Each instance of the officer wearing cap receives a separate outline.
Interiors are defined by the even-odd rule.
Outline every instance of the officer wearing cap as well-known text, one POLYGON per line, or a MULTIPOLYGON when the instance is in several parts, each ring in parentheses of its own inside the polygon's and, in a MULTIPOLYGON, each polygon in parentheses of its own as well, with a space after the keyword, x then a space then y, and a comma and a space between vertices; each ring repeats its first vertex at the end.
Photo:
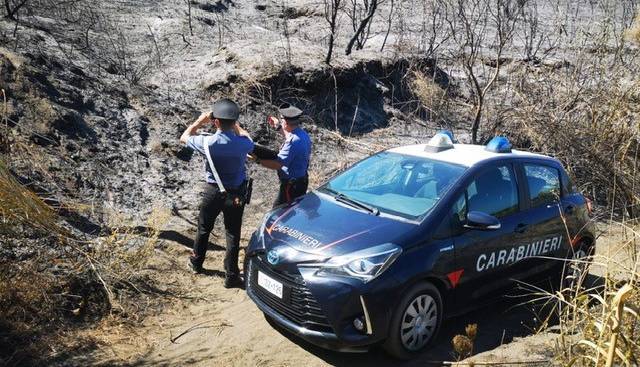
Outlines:
POLYGON ((274 207, 286 203, 290 203, 296 198, 305 194, 308 187, 308 170, 311 153, 312 144, 308 135, 300 126, 303 111, 292 105, 287 104, 280 107, 280 118, 270 116, 268 119, 269 124, 284 136, 285 140, 279 152, 276 160, 264 160, 256 159, 256 162, 267 168, 277 170, 280 181, 280 187, 278 195, 274 203, 274 207))
POLYGON ((253 151, 254 144, 248 133, 237 124, 240 109, 236 103, 228 99, 220 99, 213 104, 212 111, 203 113, 198 119, 185 130, 180 139, 182 143, 205 156, 205 179, 206 183, 202 196, 199 213, 197 231, 193 248, 193 253, 189 260, 190 267, 196 273, 202 273, 209 237, 218 214, 223 213, 226 238, 226 252, 224 261, 225 277, 224 287, 228 288, 241 286, 242 282, 239 275, 238 257, 244 202, 238 199, 246 185, 246 164, 247 154, 253 151), (217 130, 215 134, 203 134, 195 135, 197 131, 208 123, 213 123, 217 130), (233 196, 235 200, 227 200, 233 196))

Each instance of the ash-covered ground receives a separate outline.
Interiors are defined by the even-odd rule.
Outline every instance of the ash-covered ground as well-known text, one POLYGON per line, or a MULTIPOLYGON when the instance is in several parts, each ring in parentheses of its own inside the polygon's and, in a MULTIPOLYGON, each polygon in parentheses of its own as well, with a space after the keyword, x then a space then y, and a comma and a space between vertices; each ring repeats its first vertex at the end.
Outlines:
MULTIPOLYGON (((55 208, 63 225, 75 238, 92 243, 113 234, 115 226, 144 227, 150 214, 162 207, 170 213, 147 273, 174 288, 189 288, 188 297, 178 300, 149 293, 146 297, 160 299, 169 311, 153 311, 141 329, 146 336, 113 338, 113 325, 105 322, 83 329, 112 349, 98 353, 100 362, 172 365, 194 362, 202 364, 342 364, 371 362, 370 357, 347 357, 301 348, 271 329, 241 292, 223 292, 217 272, 196 279, 186 273, 185 259, 193 236, 204 160, 177 142, 182 131, 218 97, 236 98, 242 109, 241 122, 257 142, 277 149, 282 142, 264 121, 283 102, 295 103, 307 112, 306 128, 314 143, 310 172, 312 189, 351 163, 371 153, 394 146, 425 142, 440 128, 452 129, 461 141, 469 143, 479 97, 469 73, 476 78, 481 91, 487 86, 478 141, 499 133, 512 134, 518 147, 560 154, 583 152, 551 138, 570 132, 558 132, 530 99, 537 95, 549 101, 552 117, 588 110, 570 93, 560 102, 545 97, 545 91, 590 89, 614 78, 616 87, 634 84, 636 48, 619 43, 619 36, 632 25, 635 1, 532 1, 527 3, 503 50, 497 55, 497 34, 506 30, 495 24, 495 14, 469 10, 470 28, 451 17, 453 3, 445 1, 382 0, 371 21, 361 49, 344 54, 356 26, 366 15, 366 9, 350 12, 350 7, 359 1, 346 2, 337 17, 332 64, 325 64, 330 30, 326 15, 330 2, 233 0, 87 1, 27 0, 12 18, 0 18, 0 87, 5 91, 1 147, 4 161, 13 176, 55 208), (202 321, 215 326, 190 336, 187 350, 166 342, 166 327, 175 332, 202 321), (465 35, 482 39, 474 46, 464 42, 465 35), (464 68, 469 53, 477 56, 464 68), (416 82, 426 76, 426 88, 416 82), (185 312, 177 318, 177 306, 185 312)), ((277 179, 274 172, 248 165, 255 182, 252 204, 244 211, 243 246, 276 195, 277 179)), ((55 240, 25 231, 0 236, 2 262, 15 264, 32 259, 55 240)), ((478 353, 528 333, 530 315, 524 310, 502 323, 500 313, 488 318, 497 324, 484 326, 488 332, 478 353)), ((218 220, 206 269, 221 270, 221 224, 218 220)), ((611 200, 601 181, 584 182, 585 189, 607 206, 611 200)), ((451 358, 448 340, 443 339, 422 361, 451 358)), ((576 164, 574 172, 583 179, 592 164, 609 165, 579 153, 587 162, 576 164)), ((70 357, 55 355, 60 363, 90 363, 71 353, 70 357)), ((446 335, 461 332, 453 327, 446 335)), ((13 7, 21 1, 6 0, 13 7)), ((505 17, 511 8, 499 10, 505 17)))

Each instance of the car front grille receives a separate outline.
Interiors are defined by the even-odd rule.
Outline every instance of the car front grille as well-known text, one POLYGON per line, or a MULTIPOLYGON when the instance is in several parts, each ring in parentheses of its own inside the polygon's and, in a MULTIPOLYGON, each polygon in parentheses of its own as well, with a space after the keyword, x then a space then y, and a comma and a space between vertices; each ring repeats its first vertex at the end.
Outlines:
POLYGON ((312 330, 326 332, 334 332, 323 313, 321 308, 305 284, 301 274, 294 274, 278 271, 272 268, 260 257, 253 257, 250 261, 249 265, 250 269, 250 279, 249 286, 257 298, 278 313, 299 326, 312 330), (282 299, 270 293, 257 284, 257 272, 258 270, 282 283, 286 290, 282 299))

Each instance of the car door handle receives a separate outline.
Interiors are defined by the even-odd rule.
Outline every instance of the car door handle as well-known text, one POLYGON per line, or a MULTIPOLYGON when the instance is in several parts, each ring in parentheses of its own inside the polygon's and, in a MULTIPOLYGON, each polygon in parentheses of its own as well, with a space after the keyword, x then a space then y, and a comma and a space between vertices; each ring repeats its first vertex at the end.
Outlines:
POLYGON ((567 214, 573 214, 574 210, 574 206, 572 205, 567 205, 569 206, 565 207, 564 212, 567 214))
POLYGON ((515 232, 518 233, 523 233, 528 229, 528 225, 523 223, 518 223, 520 224, 516 225, 515 232))

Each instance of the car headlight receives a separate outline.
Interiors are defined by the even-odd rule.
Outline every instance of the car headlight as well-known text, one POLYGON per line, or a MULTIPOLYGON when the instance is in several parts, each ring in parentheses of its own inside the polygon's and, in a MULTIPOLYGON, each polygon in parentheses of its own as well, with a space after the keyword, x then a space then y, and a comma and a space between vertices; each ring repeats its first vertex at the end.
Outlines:
POLYGON ((333 257, 326 262, 321 264, 305 264, 300 266, 309 267, 319 267, 315 274, 316 276, 346 276, 359 279, 366 283, 380 275, 395 261, 402 251, 400 247, 394 244, 387 243, 349 254, 333 257))

